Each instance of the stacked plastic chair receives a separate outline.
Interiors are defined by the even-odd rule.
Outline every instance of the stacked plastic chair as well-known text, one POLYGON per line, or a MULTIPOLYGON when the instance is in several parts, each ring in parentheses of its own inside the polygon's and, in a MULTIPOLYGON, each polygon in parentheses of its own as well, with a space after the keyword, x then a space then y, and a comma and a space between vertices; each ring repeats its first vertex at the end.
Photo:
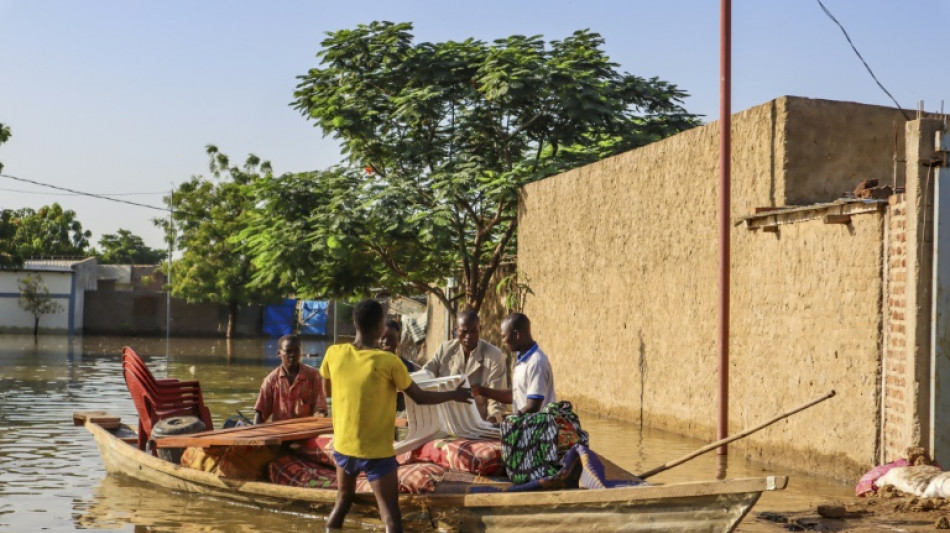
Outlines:
MULTIPOLYGON (((482 420, 477 408, 473 403, 446 402, 438 405, 418 405, 406 395, 406 408, 409 431, 405 439, 394 443, 395 451, 397 455, 417 448, 433 440, 452 435, 464 438, 477 439, 500 439, 500 429, 492 424, 482 420)), ((412 374, 414 382, 423 390, 448 391, 456 389, 459 385, 470 386, 467 377, 462 375, 450 376, 442 378, 433 378, 431 374, 423 370, 412 374)))
POLYGON ((145 451, 153 426, 163 419, 175 416, 195 416, 203 422, 208 430, 213 429, 210 412, 204 404, 199 381, 181 381, 172 378, 156 379, 142 359, 130 347, 124 347, 122 355, 123 371, 127 386, 139 416, 138 435, 138 448, 145 451))

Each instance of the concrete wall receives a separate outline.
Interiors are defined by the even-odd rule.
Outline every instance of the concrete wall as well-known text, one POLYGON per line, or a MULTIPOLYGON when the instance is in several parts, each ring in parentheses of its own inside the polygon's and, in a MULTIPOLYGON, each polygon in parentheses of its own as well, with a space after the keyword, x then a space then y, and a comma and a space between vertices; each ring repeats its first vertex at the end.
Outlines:
POLYGON ((49 292, 52 299, 60 304, 60 310, 56 313, 44 315, 40 318, 39 329, 40 333, 68 333, 70 320, 69 309, 73 272, 33 271, 0 271, 0 332, 7 333, 33 333, 34 316, 18 306, 19 296, 18 281, 29 275, 40 275, 49 292))
MULTIPOLYGON (((713 123, 648 146, 526 186, 521 195, 518 268, 528 276, 534 294, 525 305, 539 342, 552 359, 559 394, 586 410, 713 440, 716 420, 718 249, 718 123, 713 123)), ((741 226, 732 228, 732 335, 730 431, 736 431, 835 388, 840 396, 733 446, 735 450, 760 458, 807 468, 822 464, 840 476, 856 474, 876 459, 881 318, 883 214, 858 215, 850 226, 803 222, 773 233, 751 232, 741 226)), ((865 178, 892 174, 894 110, 872 106, 784 97, 733 116, 732 219, 752 213, 755 208, 833 200, 865 178), (847 144, 847 158, 838 156, 847 144)))
MULTIPOLYGON (((85 334, 164 335, 166 331, 166 296, 164 292, 126 291, 89 291, 85 297, 85 334)), ((171 331, 172 336, 224 336, 227 325, 227 310, 225 306, 214 304, 190 304, 178 298, 172 298, 171 331)), ((259 336, 261 332, 261 306, 241 307, 239 311, 236 333, 240 336, 259 336)))
POLYGON ((74 273, 70 292, 72 297, 68 305, 68 312, 73 316, 72 325, 72 329, 74 333, 81 334, 84 327, 84 323, 85 295, 87 291, 93 291, 97 290, 97 274, 98 260, 95 258, 88 258, 79 262, 72 266, 74 273))

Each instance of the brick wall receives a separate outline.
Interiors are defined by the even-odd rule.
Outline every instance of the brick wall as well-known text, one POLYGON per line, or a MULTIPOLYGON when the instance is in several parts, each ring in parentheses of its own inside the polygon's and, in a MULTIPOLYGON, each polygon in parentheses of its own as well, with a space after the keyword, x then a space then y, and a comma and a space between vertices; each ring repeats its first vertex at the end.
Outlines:
POLYGON ((884 462, 904 456, 904 450, 914 437, 910 431, 908 402, 914 395, 912 388, 915 380, 907 343, 906 297, 908 273, 907 256, 907 220, 905 195, 899 194, 891 197, 889 201, 888 225, 886 249, 887 253, 886 305, 884 376, 883 390, 884 404, 882 426, 882 449, 884 462))

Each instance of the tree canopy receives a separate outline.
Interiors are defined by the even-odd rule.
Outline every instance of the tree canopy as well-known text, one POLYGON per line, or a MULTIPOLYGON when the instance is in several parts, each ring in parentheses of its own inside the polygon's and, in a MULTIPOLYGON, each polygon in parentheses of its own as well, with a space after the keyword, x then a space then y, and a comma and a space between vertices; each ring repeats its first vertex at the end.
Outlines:
POLYGON ((125 229, 119 229, 115 234, 103 234, 98 244, 102 249, 96 253, 101 264, 146 264, 151 265, 160 263, 165 257, 165 251, 154 249, 146 246, 142 238, 125 229))
POLYGON ((85 255, 88 251, 91 232, 83 229, 82 225, 76 218, 76 213, 71 210, 64 210, 57 202, 37 209, 25 208, 17 210, 3 210, 0 214, 0 233, 12 235, 9 246, 14 257, 20 258, 61 256, 76 257, 85 255))
MULTIPOLYGON (((0 144, 7 142, 12 135, 10 128, 6 125, 0 122, 0 144)), ((0 163, 0 171, 4 170, 3 169, 3 165, 1 160, 0 163)))
MULTIPOLYGON (((0 211, 0 268, 19 267, 23 260, 16 255, 13 240, 17 228, 13 224, 13 210, 4 209, 0 211)), ((7 142, 12 135, 10 128, 6 125, 0 122, 0 144, 7 142)), ((3 164, 0 160, 0 173, 3 169, 3 164)))
POLYGON ((229 239, 241 232, 247 223, 248 212, 254 208, 253 199, 244 189, 253 181, 271 179, 271 164, 251 154, 243 166, 231 165, 229 158, 212 145, 205 148, 210 160, 210 170, 214 179, 195 176, 180 185, 165 201, 173 210, 171 225, 168 219, 155 219, 156 224, 165 229, 167 239, 171 240, 181 257, 172 262, 170 277, 171 293, 190 302, 208 302, 224 304, 228 307, 229 319, 226 336, 233 336, 239 306, 271 300, 278 296, 278 288, 268 284, 258 284, 252 287, 249 283, 256 270, 239 243, 229 239))
POLYGON ((258 234, 268 229, 273 234, 254 243, 256 265, 263 271, 281 270, 271 275, 293 280, 304 292, 352 292, 374 286, 400 292, 430 292, 449 305, 449 297, 436 285, 450 275, 460 275, 463 302, 477 311, 501 260, 513 250, 517 221, 517 191, 520 186, 564 170, 664 138, 699 123, 680 105, 687 94, 668 82, 619 72, 604 52, 602 36, 583 29, 562 40, 545 41, 542 37, 516 35, 489 43, 477 40, 414 43, 411 23, 376 22, 328 34, 318 55, 320 64, 301 76, 292 105, 327 134, 341 141, 348 168, 279 178, 280 184, 253 186, 259 202, 278 217, 256 220, 258 234), (312 202, 293 203, 280 189, 304 190, 310 185, 318 192, 312 202), (302 265, 287 261, 286 255, 304 252, 311 267, 306 277, 302 265), (370 270, 356 275, 340 265, 360 265, 370 270), (294 212, 293 220, 279 216, 282 208, 294 212), (323 259, 328 252, 336 262, 323 259))

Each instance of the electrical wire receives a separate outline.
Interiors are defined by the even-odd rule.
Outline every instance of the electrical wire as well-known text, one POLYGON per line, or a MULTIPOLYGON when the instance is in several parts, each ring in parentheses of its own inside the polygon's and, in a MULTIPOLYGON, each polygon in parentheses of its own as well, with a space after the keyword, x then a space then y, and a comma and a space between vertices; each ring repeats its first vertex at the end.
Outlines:
POLYGON ((54 189, 64 191, 72 194, 89 197, 146 208, 166 212, 172 212, 168 208, 150 205, 111 197, 104 195, 79 191, 77 190, 18 177, 3 173, 0 173, 0 177, 11 179, 16 181, 54 189))
MULTIPOLYGON (((71 195, 83 196, 115 202, 140 207, 176 214, 195 217, 206 218, 217 221, 227 222, 232 219, 212 216, 207 213, 196 213, 180 209, 172 209, 111 197, 116 195, 106 195, 86 192, 14 176, 0 172, 0 178, 5 178, 21 182, 63 191, 71 195)), ((128 193, 131 194, 165 194, 163 193, 128 193)))
MULTIPOLYGON (((20 189, 0 188, 0 191, 27 194, 58 196, 77 196, 77 193, 64 193, 48 192, 28 190, 20 189)), ((168 194, 167 190, 162 192, 149 192, 127 193, 115 193, 104 195, 109 197, 124 196, 147 195, 163 195, 168 194)))
POLYGON ((824 12, 840 29, 851 47, 866 69, 876 83, 881 89, 894 103, 904 116, 907 121, 911 120, 909 116, 890 92, 886 89, 873 72, 868 64, 858 50, 847 32, 843 26, 838 20, 828 9, 821 0, 816 0, 824 12))

